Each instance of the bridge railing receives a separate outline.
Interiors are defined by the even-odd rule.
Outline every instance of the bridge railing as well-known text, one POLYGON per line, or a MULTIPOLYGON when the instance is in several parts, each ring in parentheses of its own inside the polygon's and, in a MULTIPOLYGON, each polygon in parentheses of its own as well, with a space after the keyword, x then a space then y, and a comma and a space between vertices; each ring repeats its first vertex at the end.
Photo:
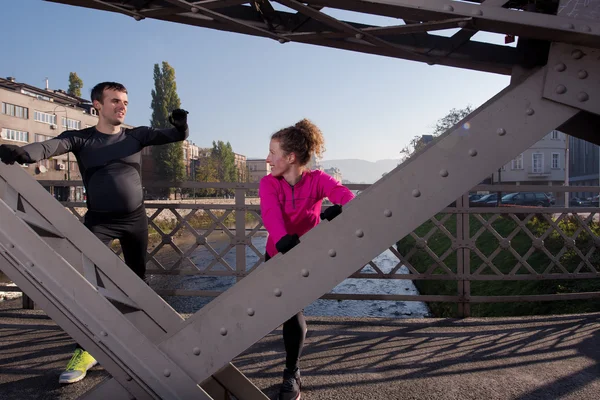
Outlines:
MULTIPOLYGON (((533 302, 600 298, 600 291, 569 293, 521 293, 517 295, 489 295, 482 287, 496 281, 592 280, 600 278, 600 232, 597 194, 600 187, 481 185, 462 196, 409 235, 388 248, 385 257, 376 259, 358 269, 349 279, 413 280, 422 294, 380 293, 341 293, 334 290, 322 299, 412 301, 455 303, 457 316, 470 316, 472 303, 533 302), (531 201, 528 205, 506 204, 512 200, 481 203, 468 195, 479 193, 501 194, 496 199, 513 192, 528 193, 553 193, 553 204, 543 204, 541 196, 524 195, 522 200, 531 201), (424 284, 445 281, 446 285, 438 286, 424 284), (576 195, 592 199, 572 200, 576 195)), ((185 182, 175 186, 156 182, 152 187, 175 193, 175 200, 146 200, 149 223, 149 244, 147 274, 186 278, 192 276, 222 279, 220 285, 198 284, 197 288, 182 287, 177 279, 171 279, 171 285, 162 285, 155 289, 160 295, 214 297, 249 274, 264 262, 266 231, 262 222, 256 183, 213 183, 185 182), (208 194, 213 197, 192 198, 199 193, 208 194)), ((86 210, 84 202, 62 202, 81 221, 86 210)), ((39 181, 45 187, 80 186, 80 181, 39 181)), ((358 194, 370 185, 347 185, 358 194)), ((118 245, 113 248, 120 255, 118 245)))

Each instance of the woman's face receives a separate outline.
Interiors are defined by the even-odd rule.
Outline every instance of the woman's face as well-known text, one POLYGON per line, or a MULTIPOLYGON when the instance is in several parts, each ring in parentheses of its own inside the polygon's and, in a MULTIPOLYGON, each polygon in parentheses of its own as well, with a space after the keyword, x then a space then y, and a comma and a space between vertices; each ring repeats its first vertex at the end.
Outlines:
POLYGON ((293 161, 293 154, 287 154, 282 150, 280 145, 280 141, 276 139, 272 139, 270 143, 269 149, 269 153, 266 160, 271 166, 271 172, 272 176, 276 177, 281 176, 290 169, 290 167, 293 161))

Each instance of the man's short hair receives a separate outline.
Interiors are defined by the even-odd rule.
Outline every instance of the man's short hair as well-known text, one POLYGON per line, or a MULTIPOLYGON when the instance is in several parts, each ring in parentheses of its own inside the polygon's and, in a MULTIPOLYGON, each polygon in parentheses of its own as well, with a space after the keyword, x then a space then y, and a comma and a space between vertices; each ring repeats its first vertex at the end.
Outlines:
POLYGON ((124 85, 116 82, 103 82, 98 84, 92 89, 91 94, 91 98, 92 102, 96 100, 103 104, 103 94, 104 90, 109 89, 115 90, 120 92, 127 93, 127 90, 124 85))

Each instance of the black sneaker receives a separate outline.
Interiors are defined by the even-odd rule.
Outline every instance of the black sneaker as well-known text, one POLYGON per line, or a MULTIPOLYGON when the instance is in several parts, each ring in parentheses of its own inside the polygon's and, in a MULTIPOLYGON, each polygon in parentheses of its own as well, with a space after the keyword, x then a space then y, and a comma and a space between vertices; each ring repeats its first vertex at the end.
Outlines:
POLYGON ((302 383, 299 368, 294 372, 289 371, 286 367, 283 373, 283 382, 280 389, 278 400, 299 400, 301 397, 300 389, 301 390, 302 383))

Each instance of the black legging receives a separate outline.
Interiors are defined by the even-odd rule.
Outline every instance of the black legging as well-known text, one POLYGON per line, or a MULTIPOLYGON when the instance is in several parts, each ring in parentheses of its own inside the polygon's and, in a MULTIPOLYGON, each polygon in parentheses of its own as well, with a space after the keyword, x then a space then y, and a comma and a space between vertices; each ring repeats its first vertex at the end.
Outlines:
MULTIPOLYGON (((126 265, 134 271, 141 279, 145 279, 147 246, 148 242, 148 222, 145 207, 143 206, 130 213, 124 214, 111 213, 87 211, 84 217, 84 225, 102 241, 108 247, 113 240, 119 239, 126 265)), ((75 348, 84 348, 77 343, 75 348)))
POLYGON ((125 262, 141 279, 145 279, 146 263, 146 257, 148 241, 148 222, 145 207, 141 206, 133 212, 125 214, 121 214, 89 211, 85 214, 84 221, 84 225, 100 239, 107 247, 115 239, 119 239, 123 253, 125 262))
MULTIPOLYGON (((299 366, 299 362, 307 332, 307 326, 303 312, 301 311, 283 323, 283 337, 286 354, 286 368, 290 371, 295 371, 299 366)), ((271 257, 265 252, 265 262, 267 262, 271 257)))

